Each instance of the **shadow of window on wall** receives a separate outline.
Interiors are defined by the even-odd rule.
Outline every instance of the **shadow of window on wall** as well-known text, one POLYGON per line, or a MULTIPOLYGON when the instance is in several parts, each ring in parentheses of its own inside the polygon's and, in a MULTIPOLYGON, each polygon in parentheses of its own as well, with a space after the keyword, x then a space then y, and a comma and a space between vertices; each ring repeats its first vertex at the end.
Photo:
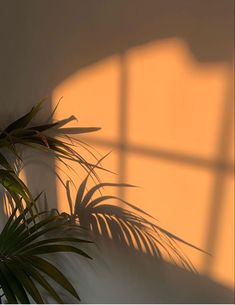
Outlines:
POLYGON ((233 257, 223 261, 225 253, 220 249, 224 247, 225 252, 233 256, 233 240, 232 231, 233 221, 230 190, 228 185, 233 177, 233 165, 231 140, 233 113, 231 75, 230 67, 225 64, 199 64, 192 56, 183 40, 176 39, 166 39, 131 49, 80 70, 60 84, 54 91, 52 98, 54 104, 63 95, 64 101, 58 112, 58 117, 73 114, 77 116, 82 124, 101 126, 103 130, 95 135, 83 138, 102 152, 113 150, 114 155, 109 164, 118 174, 118 182, 128 182, 142 186, 141 190, 130 191, 119 190, 119 196, 125 199, 139 204, 160 220, 162 225, 212 254, 212 257, 189 253, 190 257, 195 256, 194 262, 201 272, 231 284, 232 280, 231 267, 233 257))

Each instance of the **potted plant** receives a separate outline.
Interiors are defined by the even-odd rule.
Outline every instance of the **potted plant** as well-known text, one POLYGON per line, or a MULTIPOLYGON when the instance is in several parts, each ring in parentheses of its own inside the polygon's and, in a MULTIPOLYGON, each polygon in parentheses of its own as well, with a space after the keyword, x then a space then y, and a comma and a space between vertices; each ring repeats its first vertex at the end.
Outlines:
MULTIPOLYGON (((176 236, 158 226, 153 218, 141 209, 119 198, 109 195, 103 195, 99 191, 104 187, 134 187, 127 184, 115 184, 108 182, 101 182, 96 170, 105 170, 101 164, 102 158, 94 164, 86 161, 76 148, 76 143, 72 137, 64 133, 63 127, 69 120, 64 120, 52 122, 55 109, 50 116, 50 122, 34 126, 33 121, 43 104, 43 99, 27 113, 0 131, 0 170, 1 202, 7 206, 7 220, 0 234, 0 277, 1 299, 9 303, 45 303, 43 290, 47 292, 57 303, 64 303, 63 298, 51 283, 51 279, 79 301, 79 296, 72 284, 53 262, 53 255, 63 252, 75 253, 88 259, 92 259, 92 251, 87 252, 82 249, 82 245, 91 243, 94 237, 115 239, 128 247, 135 247, 140 250, 140 243, 152 254, 161 259, 164 252, 172 259, 179 262, 186 268, 194 270, 191 263, 178 248, 176 242, 182 242, 192 246, 176 236), (44 194, 40 193, 35 197, 19 175, 19 169, 24 162, 22 151, 28 147, 52 154, 57 161, 66 165, 68 160, 78 163, 81 167, 87 171, 87 175, 79 186, 75 202, 70 199, 70 181, 65 182, 70 206, 70 213, 60 212, 55 209, 49 210, 39 206, 38 201, 44 194), (122 208, 112 203, 113 199, 122 201, 124 205, 122 208), (87 191, 87 183, 89 179, 93 180, 94 185, 87 191), (88 238, 87 229, 91 232, 88 238), (52 260, 47 260, 49 255, 52 260)), ((91 127, 78 127, 75 133, 80 134, 95 131, 99 128, 91 127)))

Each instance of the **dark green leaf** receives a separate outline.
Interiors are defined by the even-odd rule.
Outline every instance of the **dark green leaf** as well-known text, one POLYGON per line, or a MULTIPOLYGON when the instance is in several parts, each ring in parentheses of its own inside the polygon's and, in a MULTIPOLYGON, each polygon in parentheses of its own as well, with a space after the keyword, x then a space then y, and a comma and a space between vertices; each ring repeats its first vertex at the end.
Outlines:
POLYGON ((23 128, 27 126, 30 122, 36 115, 41 108, 41 107, 43 103, 46 99, 43 99, 34 106, 32 108, 29 112, 17 120, 12 123, 4 130, 0 136, 0 139, 3 134, 5 134, 4 135, 9 133, 14 130, 19 128, 23 128))

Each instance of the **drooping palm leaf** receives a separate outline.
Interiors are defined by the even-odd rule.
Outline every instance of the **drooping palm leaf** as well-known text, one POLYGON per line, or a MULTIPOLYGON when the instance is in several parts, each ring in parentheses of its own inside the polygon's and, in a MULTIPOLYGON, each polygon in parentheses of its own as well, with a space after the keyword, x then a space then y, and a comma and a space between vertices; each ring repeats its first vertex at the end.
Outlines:
MULTIPOLYGON (((21 209, 31 203, 33 199, 27 187, 19 177, 15 166, 8 161, 8 156, 7 151, 11 152, 15 158, 15 163, 21 161, 23 164, 23 160, 18 151, 18 145, 20 144, 34 149, 41 150, 47 153, 53 154, 56 159, 68 168, 71 168, 66 161, 71 160, 79 163, 87 172, 92 170, 93 179, 99 181, 98 177, 94 170, 95 165, 89 162, 78 153, 74 146, 73 139, 66 134, 67 130, 62 127, 72 119, 32 126, 32 122, 40 110, 45 100, 44 98, 37 104, 26 114, 7 126, 0 134, 0 182, 12 197, 16 207, 21 208, 21 209), (20 194, 21 200, 19 197, 20 194)), ((93 127, 80 127, 74 128, 77 134, 96 131, 100 128, 93 127)), ((103 169, 100 165, 98 169, 103 169)), ((79 140, 75 142, 78 144, 79 140)))
MULTIPOLYGON (((41 292, 40 286, 44 288, 52 297, 57 303, 64 303, 59 294, 48 279, 55 281, 60 286, 77 299, 79 300, 79 296, 69 281, 57 267, 47 259, 40 256, 43 254, 50 254, 62 252, 71 252, 89 258, 91 257, 78 247, 82 243, 87 243, 91 241, 66 235, 62 235, 64 231, 69 230, 71 226, 66 219, 57 215, 50 216, 45 212, 32 216, 29 212, 30 208, 25 208, 23 212, 17 216, 17 209, 16 207, 8 220, 0 235, 0 285, 6 298, 9 303, 30 303, 29 295, 36 303, 44 303, 45 301, 41 292), (58 232, 60 232, 60 236, 58 238, 58 232)), ((72 227, 73 230, 80 229, 77 227, 72 227)))
POLYGON ((5 128, 0 135, 0 139, 5 138, 13 131, 19 129, 25 128, 31 121, 34 118, 41 108, 43 103, 46 100, 44 99, 43 99, 40 101, 34 106, 32 108, 29 112, 12 123, 5 128))
POLYGON ((5 169, 11 171, 13 170, 12 167, 8 161, 2 153, 0 151, 0 166, 5 169))
POLYGON ((15 205, 19 210, 23 210, 24 206, 24 202, 26 206, 28 206, 34 201, 33 197, 27 187, 24 183, 16 174, 12 169, 10 170, 4 169, 0 169, 0 183, 6 190, 10 195, 14 201, 15 205))
MULTIPOLYGON (((79 154, 75 148, 74 149, 73 139, 68 136, 68 133, 74 133, 78 134, 94 132, 100 129, 96 127, 80 127, 67 129, 62 127, 71 120, 65 120, 34 126, 29 126, 40 110, 45 99, 43 99, 31 109, 28 113, 6 127, 0 134, 0 148, 8 149, 17 159, 21 159, 18 153, 16 146, 19 144, 49 153, 53 154, 56 159, 61 162, 64 159, 71 160, 79 163, 87 172, 95 167, 93 164, 89 162, 79 154), (49 135, 53 130, 53 134, 49 135)), ((5 156, 1 152, 0 159, 0 166, 9 169, 9 165, 5 156)), ((94 176, 97 180, 98 178, 94 170, 93 173, 94 176)), ((80 144, 78 139, 76 145, 80 144)))

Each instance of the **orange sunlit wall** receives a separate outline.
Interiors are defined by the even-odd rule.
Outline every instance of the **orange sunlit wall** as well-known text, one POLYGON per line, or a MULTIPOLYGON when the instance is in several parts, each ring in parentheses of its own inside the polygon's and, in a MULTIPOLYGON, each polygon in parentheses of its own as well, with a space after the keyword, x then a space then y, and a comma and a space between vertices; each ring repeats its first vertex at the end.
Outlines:
MULTIPOLYGON (((225 64, 209 64, 197 62, 182 39, 169 39, 151 43, 130 49, 124 53, 111 56, 80 70, 57 86, 53 93, 54 106, 63 95, 63 99, 57 113, 57 118, 63 118, 72 114, 76 116, 81 126, 100 126, 103 130, 82 138, 92 145, 103 155, 111 151, 111 155, 104 161, 104 165, 120 175, 103 174, 103 180, 123 181, 138 185, 140 188, 119 194, 144 209, 158 219, 163 227, 195 245, 212 253, 211 257, 188 248, 183 248, 199 271, 228 286, 233 286, 234 234, 233 188, 232 103, 231 67, 225 64)), ((65 193, 58 183, 58 191, 60 202, 60 208, 67 209, 64 203, 65 193)))

